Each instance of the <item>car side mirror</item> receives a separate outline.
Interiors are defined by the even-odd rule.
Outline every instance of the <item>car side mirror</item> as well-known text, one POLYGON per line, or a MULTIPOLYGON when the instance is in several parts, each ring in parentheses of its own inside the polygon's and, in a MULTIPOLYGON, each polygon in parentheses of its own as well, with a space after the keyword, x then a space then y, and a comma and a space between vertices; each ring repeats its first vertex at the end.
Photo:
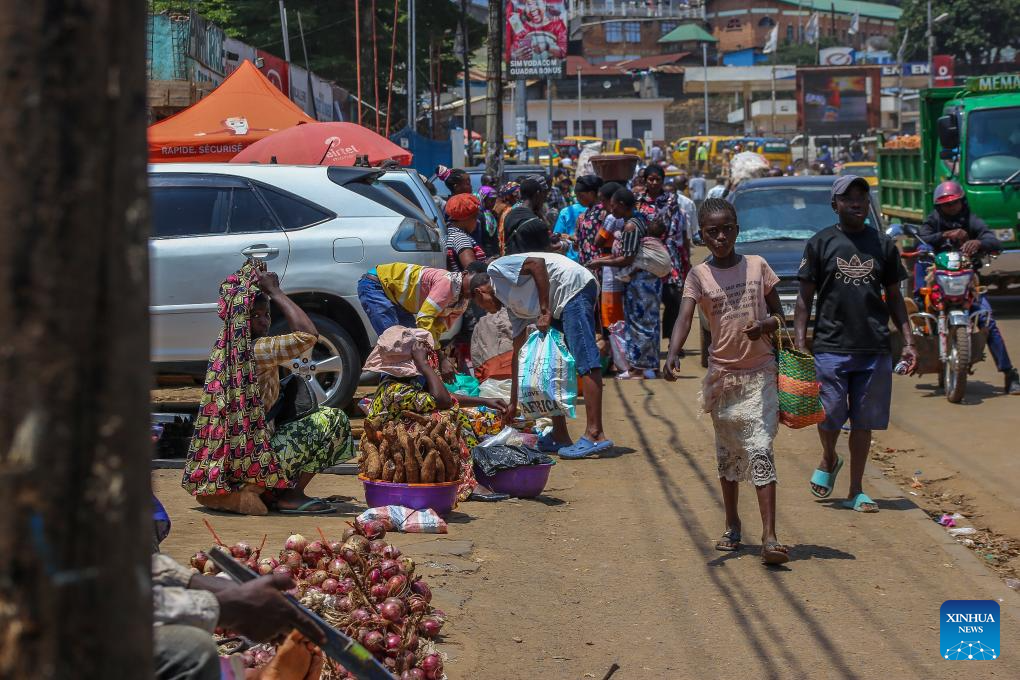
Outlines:
POLYGON ((937 123, 937 131, 940 142, 944 150, 954 150, 958 148, 960 144, 960 137, 959 122, 957 116, 953 114, 948 114, 938 118, 937 123))
POLYGON ((896 238, 901 237, 905 235, 902 224, 898 223, 892 223, 887 227, 886 232, 887 235, 892 238, 896 238))

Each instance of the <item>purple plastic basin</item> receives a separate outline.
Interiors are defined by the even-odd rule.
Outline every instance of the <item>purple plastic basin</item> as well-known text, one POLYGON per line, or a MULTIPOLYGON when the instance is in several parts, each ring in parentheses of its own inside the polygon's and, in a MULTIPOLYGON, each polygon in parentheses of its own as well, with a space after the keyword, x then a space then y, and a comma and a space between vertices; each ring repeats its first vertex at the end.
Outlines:
POLYGON ((434 484, 412 484, 394 483, 370 480, 359 474, 365 489, 366 504, 370 507, 378 507, 390 505, 399 505, 417 510, 431 509, 441 516, 451 513, 455 503, 459 481, 434 484))
POLYGON ((474 468, 476 479, 482 484, 496 492, 505 493, 515 497, 528 498, 535 497, 542 493, 547 483, 552 468, 554 463, 535 465, 526 465, 498 472, 491 476, 486 476, 476 464, 474 468))

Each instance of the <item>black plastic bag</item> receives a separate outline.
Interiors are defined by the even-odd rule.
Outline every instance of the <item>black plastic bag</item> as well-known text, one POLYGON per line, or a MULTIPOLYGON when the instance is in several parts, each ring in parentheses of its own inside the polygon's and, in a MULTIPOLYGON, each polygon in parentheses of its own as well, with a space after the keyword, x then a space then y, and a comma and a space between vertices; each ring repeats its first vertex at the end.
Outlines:
POLYGON ((555 464, 553 459, 534 448, 526 446, 496 445, 489 447, 477 446, 472 449, 472 458, 482 473, 487 476, 491 476, 500 471, 528 465, 555 464))

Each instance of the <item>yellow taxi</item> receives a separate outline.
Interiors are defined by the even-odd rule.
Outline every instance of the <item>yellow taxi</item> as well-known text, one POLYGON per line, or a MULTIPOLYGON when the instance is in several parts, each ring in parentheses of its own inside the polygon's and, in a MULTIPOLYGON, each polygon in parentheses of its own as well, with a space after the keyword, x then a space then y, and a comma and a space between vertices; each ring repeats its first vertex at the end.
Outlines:
POLYGON ((847 162, 842 164, 839 171, 839 175, 855 175, 864 178, 871 187, 877 187, 879 183, 878 171, 876 162, 866 161, 859 161, 857 162, 847 162))

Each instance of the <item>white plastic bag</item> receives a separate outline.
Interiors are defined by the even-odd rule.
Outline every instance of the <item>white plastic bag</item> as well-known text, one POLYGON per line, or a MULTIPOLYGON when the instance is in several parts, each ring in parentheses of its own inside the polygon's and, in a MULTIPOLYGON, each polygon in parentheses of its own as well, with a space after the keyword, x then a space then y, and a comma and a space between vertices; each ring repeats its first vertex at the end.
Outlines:
POLYGON ((543 334, 536 330, 528 337, 520 351, 518 373, 519 386, 518 395, 519 412, 526 418, 566 415, 575 418, 575 404, 577 393, 577 377, 574 359, 567 349, 562 333, 554 328, 543 334))
POLYGON ((479 388, 479 397, 502 399, 508 402, 511 395, 512 379, 501 379, 489 378, 480 383, 479 388))
POLYGON ((508 440, 518 432, 511 426, 505 426, 500 432, 485 439, 476 446, 482 447, 488 447, 507 444, 508 440))
POLYGON ((616 370, 621 372, 628 371, 630 367, 626 355, 626 341, 625 334, 626 326, 625 321, 621 320, 613 323, 608 328, 610 334, 609 338, 612 355, 612 360, 616 370))

